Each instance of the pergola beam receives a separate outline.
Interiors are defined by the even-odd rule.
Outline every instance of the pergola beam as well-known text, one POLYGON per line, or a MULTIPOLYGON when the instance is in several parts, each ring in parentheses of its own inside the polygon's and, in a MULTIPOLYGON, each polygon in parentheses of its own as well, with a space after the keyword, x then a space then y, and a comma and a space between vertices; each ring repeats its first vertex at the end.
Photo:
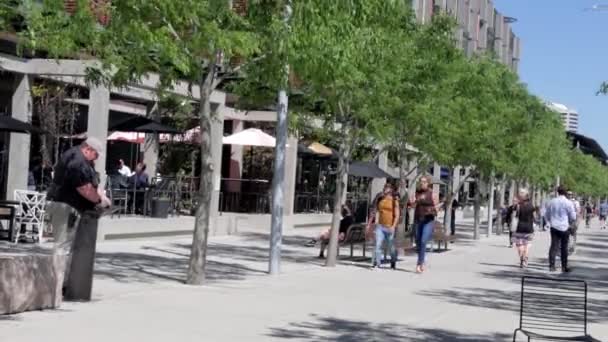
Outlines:
MULTIPOLYGON (((0 54, 0 69, 10 72, 57 80, 81 86, 86 86, 85 79, 87 68, 98 68, 102 65, 97 61, 91 60, 65 60, 43 59, 23 59, 15 56, 4 54, 0 54)), ((150 73, 141 79, 141 83, 131 84, 122 88, 112 88, 112 93, 141 100, 153 101, 157 100, 156 90, 160 84, 160 76, 154 73, 150 73)), ((178 81, 169 92, 194 100, 199 100, 200 89, 198 85, 193 84, 183 81, 178 81)), ((223 104, 225 99, 225 93, 218 91, 214 91, 211 96, 211 102, 221 104, 223 104)))

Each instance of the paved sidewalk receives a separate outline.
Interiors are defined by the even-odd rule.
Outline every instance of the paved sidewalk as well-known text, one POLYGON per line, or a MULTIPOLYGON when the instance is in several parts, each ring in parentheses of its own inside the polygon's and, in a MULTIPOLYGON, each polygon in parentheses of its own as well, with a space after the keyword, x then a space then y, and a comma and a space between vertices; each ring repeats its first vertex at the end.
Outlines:
MULTIPOLYGON (((321 267, 323 261, 316 259, 318 249, 302 247, 317 232, 308 230, 289 231, 284 240, 282 276, 267 276, 268 238, 266 234, 247 233, 239 236, 213 238, 211 243, 208 286, 196 287, 183 285, 189 250, 189 239, 100 243, 95 284, 95 300, 91 303, 66 303, 61 310, 28 313, 0 318, 0 341, 20 342, 175 341, 428 341, 508 341, 518 321, 520 275, 525 274, 547 274, 546 257, 549 235, 542 232, 537 234, 530 267, 526 272, 518 268, 515 250, 508 248, 506 236, 496 236, 476 242, 470 239, 470 230, 463 228, 459 239, 448 252, 430 255, 428 274, 414 274, 415 256, 406 254, 397 271, 386 270, 370 271, 368 264, 344 260, 334 269, 321 267)), ((578 251, 572 261, 574 272, 567 277, 584 278, 590 281, 590 331, 598 339, 608 341, 608 247, 608 231, 582 229, 578 251)))

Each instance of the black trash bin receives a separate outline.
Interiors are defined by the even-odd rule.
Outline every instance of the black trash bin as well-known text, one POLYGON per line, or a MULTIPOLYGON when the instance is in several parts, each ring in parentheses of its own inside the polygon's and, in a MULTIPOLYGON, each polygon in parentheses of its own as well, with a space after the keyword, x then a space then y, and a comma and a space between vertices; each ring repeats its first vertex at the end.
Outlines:
POLYGON ((151 216, 155 218, 168 218, 169 211, 170 205, 170 199, 168 198, 153 198, 151 202, 151 216))

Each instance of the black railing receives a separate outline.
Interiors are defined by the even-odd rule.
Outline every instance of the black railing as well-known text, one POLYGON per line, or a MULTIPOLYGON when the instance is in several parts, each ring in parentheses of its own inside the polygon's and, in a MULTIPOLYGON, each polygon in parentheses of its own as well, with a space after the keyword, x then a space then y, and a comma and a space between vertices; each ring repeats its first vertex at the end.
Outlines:
POLYGON ((326 195, 322 195, 317 193, 296 193, 295 197, 294 210, 295 213, 329 213, 333 210, 334 196, 330 194, 326 195))

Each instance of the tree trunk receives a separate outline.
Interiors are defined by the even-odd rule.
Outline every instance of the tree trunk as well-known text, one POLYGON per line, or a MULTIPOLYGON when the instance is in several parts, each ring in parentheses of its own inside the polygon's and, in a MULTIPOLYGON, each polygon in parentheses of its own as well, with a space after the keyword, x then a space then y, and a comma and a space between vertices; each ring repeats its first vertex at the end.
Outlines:
MULTIPOLYGON (((415 194, 417 186, 417 182, 422 175, 424 173, 422 173, 418 170, 416 170, 414 175, 411 177, 412 181, 408 184, 407 192, 408 194, 408 199, 412 197, 415 194)), ((414 223, 415 209, 414 207, 408 209, 409 222, 407 223, 410 224, 410 225, 414 223)))
POLYGON ((200 102, 199 113, 201 146, 200 144, 201 162, 200 184, 198 195, 198 200, 195 217, 195 224, 187 280, 187 284, 200 285, 204 283, 205 279, 205 270, 207 253, 211 206, 211 199, 213 188, 213 174, 214 168, 211 150, 211 110, 210 97, 213 90, 212 85, 216 75, 215 63, 210 63, 208 71, 203 77, 200 88, 200 102))
POLYGON ((494 172, 491 172, 490 177, 489 175, 488 191, 489 197, 488 195, 487 216, 488 220, 487 233, 488 238, 492 235, 493 225, 494 203, 494 193, 495 177, 494 172))
POLYGON ((473 226, 474 232, 474 239, 477 240, 480 238, 479 229, 480 231, 480 209, 481 203, 480 182, 479 177, 478 177, 476 189, 474 197, 474 228, 473 226))
POLYGON ((505 176, 503 174, 502 178, 499 183, 500 190, 498 195, 497 206, 497 230, 496 228, 497 235, 501 235, 502 233, 503 220, 502 215, 502 209, 504 205, 504 198, 505 196, 507 183, 505 179, 505 176))
POLYGON ((470 172, 463 177, 459 177, 459 181, 455 183, 453 178, 454 176, 454 168, 450 168, 450 179, 447 184, 447 188, 445 201, 445 205, 444 226, 447 232, 449 228, 451 232, 452 221, 455 220, 455 216, 452 213, 453 203, 453 199, 457 196, 464 185, 467 181, 470 175, 470 172))
POLYGON ((515 196, 516 189, 516 185, 515 180, 511 180, 509 186, 509 190, 508 205, 511 206, 513 205, 515 196))
MULTIPOLYGON (((346 194, 348 182, 347 173, 348 175, 348 161, 350 157, 350 153, 352 146, 351 138, 346 138, 340 144, 339 153, 338 168, 336 178, 336 189, 334 199, 334 204, 331 229, 326 262, 326 267, 335 267, 337 260, 337 252, 339 241, 339 228, 341 217, 341 209, 342 201, 346 194)), ((348 130, 345 123, 342 129, 343 136, 348 137, 348 130)))
POLYGON ((446 234, 451 230, 451 226, 452 222, 455 218, 452 216, 453 200, 455 192, 453 188, 453 168, 450 168, 449 171, 450 176, 447 183, 447 189, 445 197, 445 203, 444 207, 445 211, 444 218, 444 227, 446 234))
MULTIPOLYGON (((406 177, 407 173, 406 171, 408 160, 407 154, 402 152, 401 151, 399 158, 399 179, 398 192, 401 197, 399 203, 402 204, 407 203, 408 196, 406 184, 406 177)), ((403 205, 405 206, 400 207, 401 211, 400 221, 396 228, 395 235, 395 244, 398 255, 400 249, 405 246, 405 234, 406 228, 408 224, 405 220, 407 215, 405 215, 405 210, 407 210, 407 205, 403 205)), ((375 194, 373 194, 368 198, 372 199, 375 194)))

